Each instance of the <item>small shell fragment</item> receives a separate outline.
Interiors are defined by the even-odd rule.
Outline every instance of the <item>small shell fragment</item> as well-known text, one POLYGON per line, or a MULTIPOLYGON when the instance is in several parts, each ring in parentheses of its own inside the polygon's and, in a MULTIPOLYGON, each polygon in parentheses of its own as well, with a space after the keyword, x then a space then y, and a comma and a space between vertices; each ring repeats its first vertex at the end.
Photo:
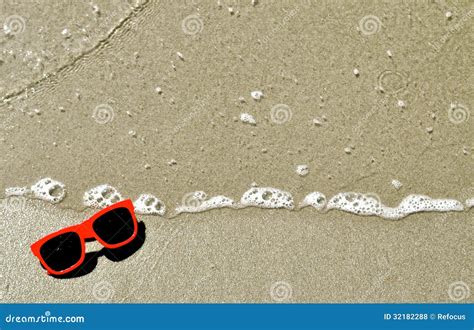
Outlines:
POLYGON ((391 183, 394 188, 398 190, 402 187, 402 183, 399 180, 393 179, 391 183))
POLYGON ((315 118, 312 120, 313 125, 317 126, 321 126, 322 124, 322 123, 319 119, 315 118))
POLYGON ((263 98, 264 95, 262 91, 252 91, 251 94, 251 96, 253 99, 258 101, 259 100, 262 98, 263 98))
POLYGON ((296 173, 301 176, 306 176, 309 172, 309 167, 306 165, 297 165, 296 169, 296 173))
POLYGON ((240 118, 240 120, 244 123, 246 123, 252 125, 256 125, 256 121, 254 117, 251 115, 247 113, 241 113, 240 118))

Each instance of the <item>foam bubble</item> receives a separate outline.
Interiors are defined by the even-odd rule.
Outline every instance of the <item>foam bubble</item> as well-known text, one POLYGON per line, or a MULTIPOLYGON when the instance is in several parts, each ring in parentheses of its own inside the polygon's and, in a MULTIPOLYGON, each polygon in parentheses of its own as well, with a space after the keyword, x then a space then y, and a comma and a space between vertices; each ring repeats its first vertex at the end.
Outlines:
POLYGON ((5 190, 5 194, 7 197, 14 196, 23 196, 30 192, 30 190, 29 188, 25 186, 26 187, 14 187, 6 188, 5 190))
POLYGON ((264 94, 262 91, 256 90, 251 92, 251 96, 254 100, 258 101, 263 98, 264 94))
POLYGON ((391 182, 392 186, 397 190, 398 190, 402 187, 402 183, 398 180, 394 179, 391 182))
POLYGON ((123 199, 120 193, 113 187, 107 184, 103 184, 93 188, 85 192, 83 197, 84 205, 94 208, 104 208, 109 206, 123 199))
POLYGON ((288 192, 279 189, 268 187, 253 187, 244 193, 241 199, 241 204, 244 206, 251 206, 263 208, 279 208, 294 209, 294 203, 292 195, 288 192))
POLYGON ((204 192, 200 191, 193 193, 195 197, 194 201, 184 200, 184 204, 176 208, 176 213, 197 213, 213 209, 228 207, 236 207, 236 203, 231 199, 227 197, 222 195, 214 196, 206 200, 207 196, 204 192))
POLYGON ((135 212, 139 214, 150 215, 158 215, 162 216, 165 214, 166 210, 165 204, 159 199, 153 195, 149 194, 141 194, 134 203, 135 212))
POLYGON ((203 201, 207 199, 207 194, 203 191, 196 191, 194 192, 188 193, 183 196, 182 203, 183 206, 192 207, 196 207, 200 205, 203 201))
POLYGON ((300 208, 305 208, 303 207, 311 206, 318 210, 323 210, 326 205, 327 200, 326 199, 325 195, 319 192, 313 192, 309 194, 308 194, 300 204, 300 208))
POLYGON ((52 203, 58 203, 64 199, 66 192, 64 184, 58 181, 54 180, 50 178, 41 179, 33 185, 32 185, 30 189, 33 194, 34 198, 40 199, 52 203))
POLYGON ((401 202, 398 208, 407 215, 412 213, 419 212, 435 211, 438 212, 459 211, 463 211, 464 207, 462 203, 456 200, 452 199, 434 199, 428 196, 422 195, 409 195, 401 202))
POLYGON ((296 169, 296 173, 301 176, 305 176, 309 173, 309 169, 308 165, 297 165, 296 169))
POLYGON ((403 199, 401 203, 396 208, 388 207, 382 204, 376 196, 368 194, 346 192, 335 195, 328 203, 327 209, 337 209, 348 212, 361 215, 373 215, 382 217, 388 219, 398 220, 414 213, 421 212, 437 212, 462 211, 464 208, 461 202, 451 199, 434 199, 428 196, 422 195, 410 195, 403 199))
POLYGON ((465 203, 467 208, 473 208, 474 206, 474 198, 469 198, 471 199, 467 199, 465 203))
MULTIPOLYGON (((474 207, 474 198, 467 199, 464 206, 460 201, 452 199, 436 199, 423 195, 408 195, 395 207, 390 207, 383 204, 378 196, 370 193, 344 192, 337 194, 327 201, 326 196, 320 192, 313 192, 304 197, 303 201, 299 204, 299 208, 311 206, 317 210, 330 210, 335 209, 360 215, 377 216, 387 219, 397 220, 418 212, 441 212, 460 211, 474 207)), ((291 193, 271 187, 257 187, 257 183, 253 183, 251 188, 242 195, 239 203, 223 195, 208 198, 204 191, 198 191, 184 195, 181 206, 176 207, 176 213, 196 213, 218 208, 227 207, 237 209, 250 206, 264 208, 277 208, 294 209, 294 201, 291 193)), ((4 189, 6 197, 15 196, 23 196, 40 199, 52 203, 58 203, 64 199, 66 192, 64 184, 50 178, 43 178, 30 187, 12 187, 4 189)), ((107 184, 103 184, 93 188, 84 193, 83 200, 86 206, 96 208, 104 208, 124 199, 121 194, 113 187, 107 184)), ((144 214, 165 216, 166 211, 165 204, 158 198, 150 194, 141 194, 134 203, 136 214, 144 214)))
POLYGON ((364 194, 352 192, 344 192, 335 195, 329 200, 327 205, 327 209, 337 209, 348 212, 363 215, 380 215, 381 211, 381 204, 378 198, 374 195, 368 194, 364 194))
POLYGON ((240 120, 244 123, 246 123, 252 125, 256 125, 256 121, 254 117, 251 115, 247 113, 241 113, 240 118, 240 120))

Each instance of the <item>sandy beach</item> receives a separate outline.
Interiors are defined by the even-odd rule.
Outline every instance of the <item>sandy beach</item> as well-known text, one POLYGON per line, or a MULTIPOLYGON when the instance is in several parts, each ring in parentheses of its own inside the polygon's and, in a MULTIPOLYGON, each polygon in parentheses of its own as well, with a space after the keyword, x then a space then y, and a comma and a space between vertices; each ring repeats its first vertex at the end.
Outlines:
MULTIPOLYGON (((474 60, 473 4, 469 1, 257 1, 115 1, 54 3, 6 1, 0 5, 0 127, 0 192, 11 187, 28 187, 42 178, 52 178, 65 184, 66 197, 57 204, 31 198, 2 196, 0 209, 1 299, 7 302, 456 302, 472 302, 473 208, 457 212, 428 212, 413 214, 397 221, 337 211, 323 212, 310 208, 299 210, 247 208, 214 210, 172 217, 173 211, 192 191, 205 191, 208 196, 225 195, 237 201, 252 186, 273 187, 290 192, 298 204, 309 192, 322 191, 328 198, 343 191, 375 194, 385 205, 395 206, 411 193, 464 201, 474 197, 474 60), (98 210, 83 205, 84 192, 101 184, 108 184, 133 201, 142 193, 154 194, 167 206, 165 217, 138 215, 142 232, 132 254, 119 257, 100 252, 85 275, 61 280, 47 275, 29 249, 30 244, 49 233, 84 220, 98 210), (250 114, 256 123, 242 122, 242 114, 250 114), (298 164, 310 170, 304 176, 297 173, 298 164), (461 300, 451 290, 461 284, 461 300)), ((101 250, 100 244, 88 242, 88 251, 101 250)))
MULTIPOLYGON (((24 210, 15 216, 16 227, 7 229, 3 252, 5 257, 3 300, 18 302, 279 302, 314 302, 451 302, 447 292, 450 284, 460 280, 469 281, 472 273, 472 228, 465 219, 453 214, 429 218, 418 214, 405 221, 394 222, 378 219, 366 219, 351 215, 337 216, 327 214, 316 217, 310 209, 295 213, 290 212, 246 209, 237 213, 230 210, 220 210, 168 220, 145 217, 140 218, 146 227, 143 245, 131 256, 120 262, 115 262, 103 255, 91 263, 92 272, 80 277, 67 279, 57 279, 46 275, 33 255, 29 253, 27 243, 58 228, 80 222, 84 215, 51 207, 44 208, 38 203, 28 203, 24 210), (274 284, 281 286, 277 291, 271 291, 274 284), (18 241, 18 231, 22 232, 22 240, 18 241)), ((97 243, 87 243, 90 251, 101 249, 97 243)))

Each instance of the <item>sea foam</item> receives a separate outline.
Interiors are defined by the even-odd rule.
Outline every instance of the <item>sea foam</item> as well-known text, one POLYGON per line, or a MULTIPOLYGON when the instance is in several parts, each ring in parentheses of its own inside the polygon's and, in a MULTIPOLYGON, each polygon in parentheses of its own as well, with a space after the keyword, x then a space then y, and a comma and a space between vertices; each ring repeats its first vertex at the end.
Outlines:
POLYGON ((279 208, 294 209, 294 203, 292 195, 288 192, 278 189, 270 187, 253 187, 244 193, 241 199, 241 204, 244 206, 251 206, 263 208, 279 208))
POLYGON ((327 210, 336 209, 360 215, 365 215, 378 216, 387 219, 397 220, 405 217, 411 214, 419 212, 438 212, 463 211, 464 207, 462 203, 453 199, 434 199, 428 196, 422 195, 410 195, 403 199, 397 207, 389 207, 384 205, 376 195, 350 192, 344 192, 336 195, 330 199, 327 205, 327 210))
POLYGON ((64 184, 58 181, 54 180, 50 178, 42 178, 30 187, 14 187, 6 188, 5 193, 6 197, 15 196, 20 196, 31 197, 36 199, 40 199, 54 204, 58 203, 62 201, 66 195, 66 190, 64 184))
MULTIPOLYGON (((310 206, 319 211, 337 210, 364 216, 376 216, 386 219, 396 220, 401 219, 411 214, 421 212, 439 212, 462 211, 474 207, 474 198, 467 199, 464 204, 456 199, 437 199, 429 196, 412 194, 404 198, 396 207, 385 206, 376 194, 353 192, 340 192, 328 200, 324 194, 316 191, 308 194, 298 205, 298 209, 310 206)), ((282 209, 295 210, 295 203, 291 193, 277 188, 253 186, 243 194, 239 202, 223 195, 219 195, 208 198, 204 191, 196 191, 185 195, 180 206, 176 207, 174 216, 181 213, 197 213, 220 208, 228 208, 237 209, 249 207, 254 207, 268 209, 282 209)), ((63 200, 66 194, 65 184, 50 178, 43 178, 30 187, 12 187, 5 190, 6 197, 15 196, 23 196, 46 201, 55 204, 63 200)), ((102 209, 124 199, 118 190, 109 184, 103 184, 90 189, 84 193, 83 200, 84 205, 88 207, 102 209)), ((165 216, 166 211, 165 202, 151 194, 141 194, 133 203, 137 214, 165 216)))
POLYGON ((467 199, 465 203, 465 204, 467 208, 471 208, 474 207, 474 198, 469 198, 471 199, 467 199))
POLYGON ((141 194, 134 203, 135 212, 139 214, 152 215, 158 215, 163 216, 166 211, 166 207, 164 203, 158 198, 153 195, 149 194, 141 194))
POLYGON ((50 178, 45 178, 38 181, 38 182, 31 186, 31 191, 36 198, 44 200, 53 203, 58 203, 63 200, 66 194, 65 185, 58 181, 54 180, 50 178))
POLYGON ((319 192, 313 192, 309 194, 308 194, 300 204, 300 208, 305 208, 303 207, 311 206, 317 210, 321 210, 325 208, 327 202, 326 197, 325 195, 319 192))
POLYGON ((117 190, 117 189, 107 184, 103 184, 90 189, 84 193, 83 199, 84 205, 93 208, 99 208, 99 209, 107 207, 119 201, 123 200, 122 196, 117 190))
POLYGON ((175 209, 177 214, 184 213, 197 213, 213 209, 228 207, 234 208, 236 205, 235 201, 227 197, 222 195, 214 196, 208 199, 206 194, 201 191, 197 191, 186 195, 183 199, 183 204, 179 206, 175 209))

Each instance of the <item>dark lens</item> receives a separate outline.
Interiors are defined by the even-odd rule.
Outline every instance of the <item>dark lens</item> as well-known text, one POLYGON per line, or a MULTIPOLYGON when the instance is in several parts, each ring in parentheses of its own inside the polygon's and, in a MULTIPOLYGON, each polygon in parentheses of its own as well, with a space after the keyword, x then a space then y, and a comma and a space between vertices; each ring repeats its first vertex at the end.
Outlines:
POLYGON ((110 211, 95 220, 93 224, 93 228, 97 235, 104 241, 109 244, 115 244, 123 242, 128 239, 133 235, 134 229, 134 224, 132 216, 128 209, 121 207, 122 208, 117 208, 110 211))
POLYGON ((82 252, 81 240, 78 234, 74 232, 69 232, 57 236, 51 239, 42 245, 40 249, 40 253, 42 257, 46 262, 49 267, 56 271, 60 271, 65 270, 77 263, 80 259, 82 252))

